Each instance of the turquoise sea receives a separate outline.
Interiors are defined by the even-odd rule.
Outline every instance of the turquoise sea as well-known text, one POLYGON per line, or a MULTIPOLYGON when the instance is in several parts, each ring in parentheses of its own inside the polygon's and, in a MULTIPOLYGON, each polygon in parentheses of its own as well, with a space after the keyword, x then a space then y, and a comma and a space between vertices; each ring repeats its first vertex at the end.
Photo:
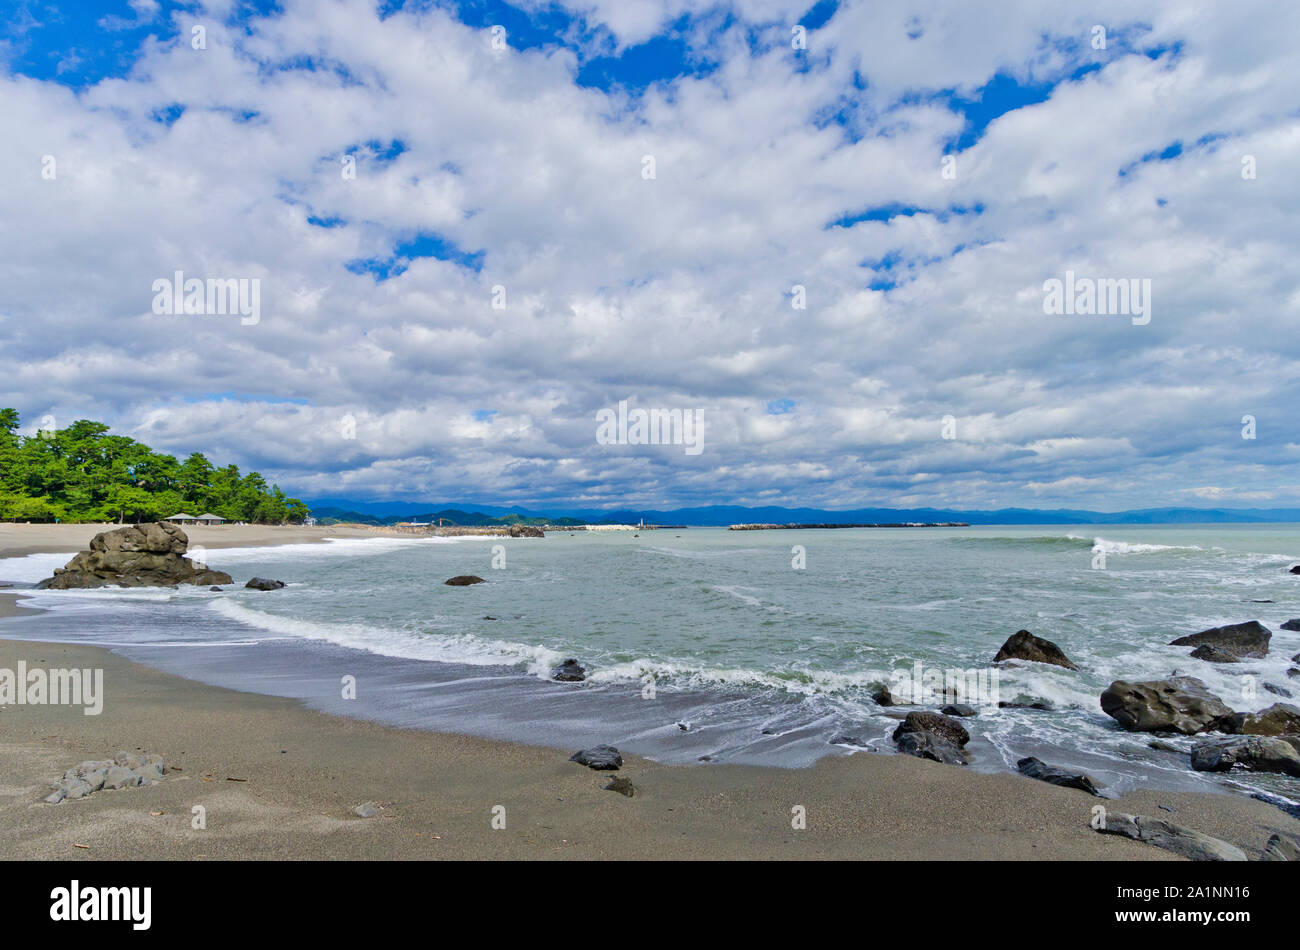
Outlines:
MULTIPOLYGON (((1300 612, 1300 577, 1286 572, 1300 557, 1300 526, 1064 526, 746 531, 698 528, 548 535, 544 538, 373 539, 207 551, 206 561, 242 583, 254 574, 285 580, 283 591, 127 590, 37 593, 31 604, 48 610, 0 623, 0 635, 105 644, 138 661, 221 685, 302 698, 317 708, 389 722, 570 748, 602 741, 667 762, 736 761, 798 767, 825 755, 889 751, 900 708, 881 708, 870 696, 880 682, 905 690, 922 670, 984 679, 978 717, 967 720, 975 770, 1010 770, 1024 754, 1085 770, 1117 791, 1136 786, 1256 790, 1300 800, 1300 782, 1281 776, 1194 774, 1185 755, 1148 748, 1151 736, 1126 733, 1099 710, 1098 696, 1112 680, 1196 674, 1236 710, 1258 709, 1300 692, 1300 679, 1287 678, 1300 636, 1279 627, 1300 612), (1268 658, 1232 666, 1206 664, 1167 644, 1177 636, 1253 618, 1275 633, 1268 658), (1004 639, 1021 628, 1058 643, 1080 668, 1078 672, 1037 664, 1003 665, 990 695, 989 664, 1004 639), (548 671, 566 657, 576 657, 591 674, 581 685, 552 682, 548 671), (444 579, 469 572, 487 580, 473 587, 447 587, 444 579), (356 699, 344 699, 340 683, 355 676, 356 699), (998 708, 998 702, 1049 705, 1050 709, 998 708)), ((65 555, 0 560, 0 581, 31 585, 68 559, 65 555)), ((1173 737, 1171 745, 1188 750, 1193 740, 1173 737)))

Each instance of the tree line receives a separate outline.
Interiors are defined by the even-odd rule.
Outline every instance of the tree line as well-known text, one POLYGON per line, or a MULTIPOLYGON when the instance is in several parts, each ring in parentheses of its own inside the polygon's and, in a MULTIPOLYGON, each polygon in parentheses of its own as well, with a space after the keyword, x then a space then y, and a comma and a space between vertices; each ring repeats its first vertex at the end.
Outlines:
POLYGON ((80 419, 64 429, 43 430, 32 436, 18 435, 19 413, 13 408, 0 409, 0 520, 128 523, 161 520, 182 511, 192 515, 211 513, 229 520, 276 524, 300 521, 310 513, 303 501, 290 497, 255 471, 242 476, 236 464, 217 469, 202 453, 193 453, 183 461, 124 436, 111 435, 106 424, 80 419))

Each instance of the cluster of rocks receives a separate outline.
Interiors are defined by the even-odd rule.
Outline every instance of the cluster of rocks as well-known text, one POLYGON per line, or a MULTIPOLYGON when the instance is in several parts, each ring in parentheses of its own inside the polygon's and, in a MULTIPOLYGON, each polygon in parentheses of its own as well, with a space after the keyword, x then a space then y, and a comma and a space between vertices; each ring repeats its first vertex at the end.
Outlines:
POLYGON ((52 783, 53 791, 43 800, 50 804, 82 799, 95 792, 106 789, 111 790, 152 784, 162 780, 165 770, 164 760, 161 755, 150 753, 137 754, 120 750, 112 760, 89 760, 65 771, 63 778, 57 783, 52 783))
MULTIPOLYGON (((1300 708, 1280 702, 1254 713, 1235 712, 1196 677, 1184 675, 1142 682, 1114 681, 1099 698, 1102 710, 1129 731, 1191 735, 1219 733, 1195 743, 1190 754, 1190 766, 1197 771, 1227 771, 1235 768, 1278 773, 1300 777, 1300 708)), ((1222 664, 1267 657, 1271 632, 1256 620, 1214 628, 1172 640, 1171 645, 1195 647, 1190 656, 1222 664)), ((1290 695, 1286 690, 1275 687, 1272 691, 1290 695)))
POLYGON ((62 568, 56 569, 53 576, 40 582, 37 589, 83 589, 116 586, 127 587, 172 586, 181 584, 212 585, 232 583, 231 575, 212 570, 184 556, 188 548, 188 537, 177 525, 159 522, 132 526, 99 533, 92 540, 88 550, 80 552, 62 568))
MULTIPOLYGON (((188 585, 209 585, 210 591, 221 591, 221 586, 233 583, 232 575, 214 570, 185 556, 188 549, 188 537, 178 525, 164 522, 128 526, 100 533, 92 539, 88 550, 80 552, 62 568, 56 569, 53 576, 38 583, 37 589, 83 589, 109 587, 144 587, 188 585)), ((286 586, 282 581, 254 577, 245 584, 246 588, 264 591, 280 589, 286 586)))

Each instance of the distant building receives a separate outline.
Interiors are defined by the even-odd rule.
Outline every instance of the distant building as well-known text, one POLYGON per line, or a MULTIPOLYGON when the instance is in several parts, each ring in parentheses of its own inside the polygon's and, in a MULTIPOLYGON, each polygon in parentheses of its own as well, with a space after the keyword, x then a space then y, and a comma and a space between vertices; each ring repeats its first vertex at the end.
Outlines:
POLYGON ((182 524, 192 524, 197 521, 196 517, 183 513, 179 513, 164 519, 165 521, 182 524))
POLYGON ((208 513, 196 517, 195 521, 207 525, 225 524, 227 519, 208 513))

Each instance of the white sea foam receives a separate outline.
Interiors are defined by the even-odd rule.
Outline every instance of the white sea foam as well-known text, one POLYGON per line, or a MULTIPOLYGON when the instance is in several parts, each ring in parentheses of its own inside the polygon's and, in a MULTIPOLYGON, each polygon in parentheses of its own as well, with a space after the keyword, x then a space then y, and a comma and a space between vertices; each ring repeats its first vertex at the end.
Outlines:
POLYGON ((1108 555, 1119 555, 1149 553, 1180 550, 1185 551, 1204 551, 1202 547, 1194 545, 1171 545, 1116 541, 1109 540, 1099 537, 1089 539, 1070 534, 1069 539, 1078 540, 1089 540, 1093 542, 1092 553, 1102 553, 1108 555))
POLYGON ((565 656, 544 646, 483 639, 467 634, 420 633, 353 623, 324 623, 278 615, 247 607, 230 599, 218 599, 211 602, 210 609, 229 619, 270 632, 305 639, 320 640, 385 656, 472 665, 526 666, 529 673, 546 676, 565 656))
POLYGON ((53 575, 54 569, 63 567, 74 555, 63 553, 61 554, 34 554, 18 557, 0 559, 0 582, 27 584, 34 584, 53 575))

